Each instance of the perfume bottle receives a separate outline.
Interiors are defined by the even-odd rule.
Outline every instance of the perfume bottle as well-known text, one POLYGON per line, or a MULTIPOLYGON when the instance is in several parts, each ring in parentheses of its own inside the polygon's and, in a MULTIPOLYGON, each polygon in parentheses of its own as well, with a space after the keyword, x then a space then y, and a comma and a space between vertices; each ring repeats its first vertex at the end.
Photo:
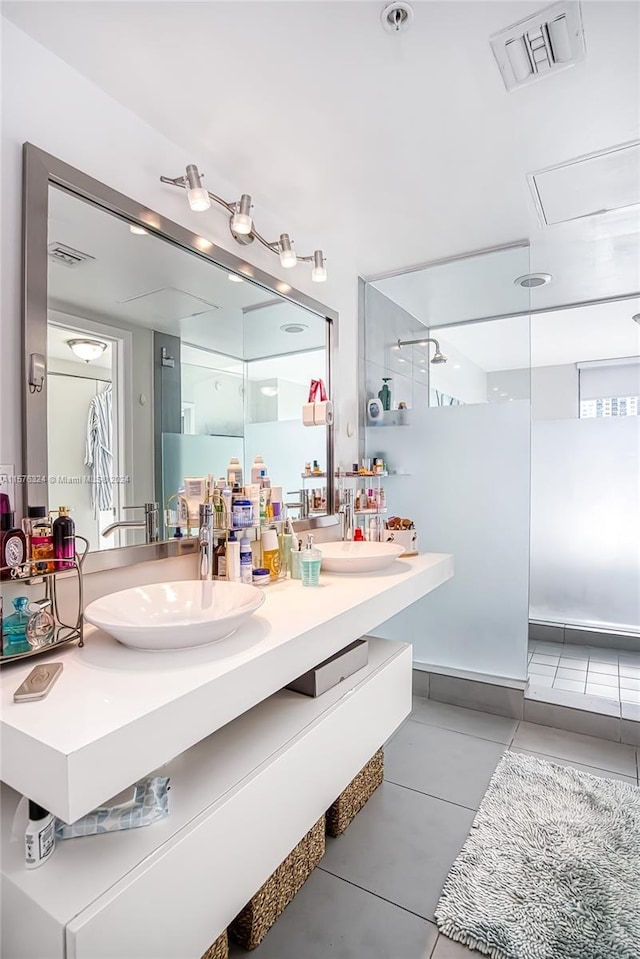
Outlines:
POLYGON ((75 524, 69 515, 70 509, 64 505, 58 508, 58 516, 53 523, 53 545, 56 571, 74 568, 75 548, 75 524))
POLYGON ((29 652, 31 648, 26 637, 26 628, 30 615, 28 610, 29 602, 28 597, 21 596, 13 599, 14 612, 3 620, 3 655, 8 656, 20 653, 29 652))
POLYGON ((55 628, 55 622, 51 611, 52 605, 51 599, 46 598, 30 602, 26 610, 30 613, 26 626, 26 639, 31 649, 39 649, 50 644, 54 638, 55 628))
POLYGON ((0 579, 6 580, 11 578, 12 569, 20 567, 26 562, 27 554, 27 544, 25 535, 22 530, 15 527, 13 512, 0 513, 0 567, 9 567, 0 570, 0 579))
POLYGON ((29 538, 29 542, 32 573, 55 572, 53 536, 52 526, 45 507, 29 507, 27 519, 23 521, 23 529, 29 538))

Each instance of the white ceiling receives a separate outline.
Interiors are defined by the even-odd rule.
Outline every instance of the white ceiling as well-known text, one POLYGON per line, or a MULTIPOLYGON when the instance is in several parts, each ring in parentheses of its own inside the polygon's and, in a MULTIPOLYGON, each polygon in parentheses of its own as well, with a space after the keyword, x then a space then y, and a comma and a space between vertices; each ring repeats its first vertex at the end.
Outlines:
POLYGON ((450 343, 455 349, 458 362, 463 366, 466 359, 488 372, 532 367, 551 366, 640 355, 640 327, 631 317, 640 311, 640 298, 628 301, 550 312, 483 323, 472 323, 438 330, 435 334, 440 340, 445 353, 450 343))
MULTIPOLYGON (((585 62, 509 94, 505 89, 488 42, 489 35, 546 6, 529 0, 437 2, 413 1, 415 21, 406 35, 384 33, 378 20, 383 2, 349 2, 81 3, 77 2, 4 2, 3 13, 167 137, 186 148, 186 162, 198 162, 215 193, 216 175, 254 195, 258 221, 261 208, 276 209, 301 249, 325 247, 329 263, 348 263, 359 275, 370 276, 457 253, 530 237, 533 243, 531 268, 554 273, 553 303, 638 291, 637 212, 605 215, 541 230, 527 184, 525 174, 639 137, 639 4, 615 0, 585 0, 582 4, 587 53, 585 62)), ((157 174, 178 175, 181 170, 158 170, 157 174)), ((263 225, 267 233, 281 225, 263 225)))
POLYGON ((153 235, 133 235, 127 222, 60 189, 52 188, 50 194, 49 243, 62 243, 94 258, 71 268, 49 259, 49 294, 51 306, 78 315, 115 322, 117 326, 149 328, 180 336, 184 342, 248 359, 325 345, 325 320, 294 304, 274 299, 275 294, 247 281, 230 282, 228 271, 153 235), (308 328, 300 334, 288 334, 280 328, 291 323, 303 324, 308 328))

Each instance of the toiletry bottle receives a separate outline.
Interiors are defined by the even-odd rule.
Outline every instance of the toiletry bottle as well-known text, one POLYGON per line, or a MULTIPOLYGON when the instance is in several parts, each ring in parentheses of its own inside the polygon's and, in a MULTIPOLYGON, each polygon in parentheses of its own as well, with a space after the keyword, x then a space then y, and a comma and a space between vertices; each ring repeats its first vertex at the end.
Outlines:
POLYGON ((269 491, 265 488, 261 488, 259 496, 259 500, 260 504, 259 509, 259 518, 261 522, 266 522, 267 516, 267 509, 269 497, 269 491))
POLYGON ((227 485, 221 490, 221 498, 223 506, 224 520, 225 527, 228 529, 232 528, 233 523, 232 506, 232 497, 233 495, 231 487, 227 485))
POLYGON ((251 483, 261 485, 262 476, 267 476, 267 468, 261 455, 256 455, 251 468, 251 483))
POLYGON ((48 859, 55 849, 55 817, 33 801, 29 800, 29 818, 25 833, 25 864, 28 869, 36 868, 44 863, 48 859))
POLYGON ((249 538, 245 536, 240 539, 240 562, 241 582, 251 585, 252 581, 253 567, 251 545, 249 538))
POLYGON ((227 485, 232 487, 237 484, 239 488, 243 485, 242 470, 238 457, 232 456, 227 469, 227 485))
POLYGON ((213 575, 215 579, 222 580, 226 580, 226 545, 223 539, 221 539, 216 548, 214 554, 214 560, 213 575))
POLYGON ((29 645, 32 649, 39 649, 50 644, 54 640, 55 628, 55 622, 51 611, 52 607, 52 599, 45 598, 30 602, 27 609, 29 616, 26 626, 26 638, 29 645))
POLYGON ((280 568, 278 539, 276 530, 272 529, 267 529, 262 532, 262 565, 269 570, 271 580, 276 581, 279 576, 280 568))
POLYGON ((241 582, 240 555, 240 544, 232 532, 227 543, 226 556, 226 561, 227 579, 232 582, 241 582))
POLYGON ((382 404, 383 410, 388 411, 391 409, 391 390, 387 383, 392 382, 390 377, 383 377, 383 385, 381 389, 378 393, 378 397, 382 404))
POLYGON ((313 545, 313 534, 308 534, 307 544, 302 553, 301 561, 302 585, 307 587, 318 586, 321 564, 322 555, 318 549, 313 545))
POLYGON ((29 507, 28 513, 38 515, 29 515, 28 522, 30 526, 29 551, 30 555, 32 572, 42 573, 55 571, 56 565, 53 561, 55 556, 54 551, 52 525, 47 513, 46 507, 29 507))
POLYGON ((3 620, 3 655, 8 656, 30 651, 31 648, 26 637, 26 628, 30 615, 28 611, 29 601, 28 597, 15 597, 12 602, 15 611, 3 620))
POLYGON ((22 566, 27 560, 27 540, 23 531, 15 527, 14 520, 14 513, 10 511, 0 514, 0 567, 10 567, 0 572, 0 579, 6 580, 11 579, 11 569, 22 566))
POLYGON ((75 524, 69 515, 69 507, 61 506, 58 510, 58 516, 53 523, 53 538, 54 556, 56 560, 62 560, 62 562, 56 562, 55 567, 57 571, 75 567, 72 561, 75 557, 75 524))
POLYGON ((277 520, 281 518, 282 508, 282 498, 283 492, 282 487, 272 487, 271 490, 270 500, 273 511, 273 518, 277 520))

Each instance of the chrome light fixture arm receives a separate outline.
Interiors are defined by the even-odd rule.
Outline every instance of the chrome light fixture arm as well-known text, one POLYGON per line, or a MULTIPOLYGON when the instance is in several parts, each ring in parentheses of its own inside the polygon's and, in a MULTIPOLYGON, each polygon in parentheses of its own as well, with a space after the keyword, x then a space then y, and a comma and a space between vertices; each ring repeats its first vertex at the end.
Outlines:
POLYGON ((293 249, 289 235, 283 232, 277 241, 268 241, 257 231, 251 214, 252 200, 250 195, 244 193, 238 201, 229 202, 205 189, 202 185, 202 176, 195 165, 191 164, 187 166, 185 175, 174 178, 160 176, 160 182, 186 190, 192 211, 200 212, 209 208, 212 201, 224 208, 231 215, 230 224, 230 231, 237 243, 246 245, 257 239, 259 243, 271 252, 279 256, 282 266, 286 268, 293 267, 299 262, 312 263, 312 281, 323 282, 327 277, 324 253, 320 250, 316 250, 310 255, 297 255, 293 249))

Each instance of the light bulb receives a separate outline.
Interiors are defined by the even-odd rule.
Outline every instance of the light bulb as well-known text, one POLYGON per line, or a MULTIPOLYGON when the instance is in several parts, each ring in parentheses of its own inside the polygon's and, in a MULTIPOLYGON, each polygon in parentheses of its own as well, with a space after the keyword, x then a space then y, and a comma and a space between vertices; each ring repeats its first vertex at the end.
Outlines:
POLYGON ((130 224, 129 228, 131 235, 148 235, 148 231, 140 226, 134 224, 130 224))
POLYGON ((88 363, 100 357, 107 347, 107 344, 101 341, 89 339, 70 339, 67 344, 76 356, 88 363))
POLYGON ((297 256, 295 252, 292 248, 290 238, 288 234, 281 234, 279 242, 280 250, 280 261, 283 268, 290 268, 295 266, 297 262, 297 256))
POLYGON ((191 164, 186 167, 186 178, 188 185, 187 192, 187 196, 190 207, 194 212, 201 212, 209 208, 211 204, 207 191, 202 187, 202 178, 196 165, 191 164))
POLYGON ((324 262, 324 257, 321 250, 315 250, 313 256, 313 265, 311 277, 313 282, 324 282, 327 278, 327 271, 324 262))
POLYGON ((190 208, 195 212, 202 212, 208 209, 211 204, 207 191, 203 188, 187 189, 187 195, 190 208))
POLYGON ((231 228, 234 233, 243 235, 247 235, 251 233, 253 229, 253 222, 250 212, 252 204, 251 196, 244 193, 236 206, 236 212, 232 215, 231 222, 231 228))

